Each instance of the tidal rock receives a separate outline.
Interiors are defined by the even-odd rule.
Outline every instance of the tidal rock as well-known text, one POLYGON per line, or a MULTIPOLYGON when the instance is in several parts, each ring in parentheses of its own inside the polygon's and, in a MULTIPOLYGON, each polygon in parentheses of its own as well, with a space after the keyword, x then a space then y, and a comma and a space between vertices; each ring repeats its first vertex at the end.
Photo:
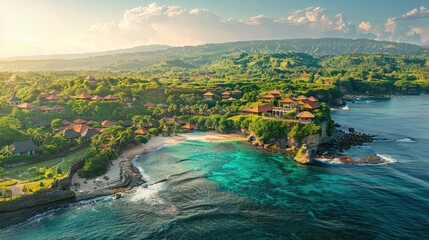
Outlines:
POLYGON ((347 155, 341 155, 343 156, 338 156, 339 161, 343 164, 354 164, 355 162, 353 158, 351 156, 347 155))
POLYGON ((377 164, 386 162, 380 157, 375 155, 371 155, 366 158, 362 158, 360 159, 360 163, 377 164))
POLYGON ((312 150, 308 148, 306 144, 303 144, 294 158, 295 161, 301 164, 310 164, 314 162, 314 154, 312 150))

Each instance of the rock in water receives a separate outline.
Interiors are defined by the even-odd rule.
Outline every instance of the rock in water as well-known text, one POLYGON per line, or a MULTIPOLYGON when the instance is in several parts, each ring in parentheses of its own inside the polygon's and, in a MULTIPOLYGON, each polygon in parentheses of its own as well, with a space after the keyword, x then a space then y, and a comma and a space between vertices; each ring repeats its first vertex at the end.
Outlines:
POLYGON ((312 150, 308 148, 306 144, 303 144, 294 158, 295 161, 301 164, 310 164, 314 162, 314 154, 312 150))

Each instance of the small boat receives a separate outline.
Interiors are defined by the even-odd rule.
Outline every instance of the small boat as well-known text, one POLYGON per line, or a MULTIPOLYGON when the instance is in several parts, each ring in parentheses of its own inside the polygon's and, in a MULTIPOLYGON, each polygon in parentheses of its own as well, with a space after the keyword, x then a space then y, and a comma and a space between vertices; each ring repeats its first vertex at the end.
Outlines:
POLYGON ((347 105, 342 108, 344 110, 349 110, 349 107, 347 105))

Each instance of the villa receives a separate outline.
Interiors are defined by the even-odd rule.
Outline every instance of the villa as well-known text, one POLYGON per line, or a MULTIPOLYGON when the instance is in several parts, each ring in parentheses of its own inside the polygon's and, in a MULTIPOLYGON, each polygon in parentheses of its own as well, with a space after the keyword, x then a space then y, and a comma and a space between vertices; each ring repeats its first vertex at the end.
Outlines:
POLYGON ((20 104, 21 103, 21 99, 20 99, 14 95, 10 97, 7 101, 7 102, 9 105, 10 106, 16 106, 20 104))
POLYGON ((303 124, 308 124, 312 122, 314 120, 315 116, 311 113, 307 111, 304 111, 300 113, 296 116, 300 123, 303 124))
POLYGON ((83 92, 78 96, 75 98, 78 100, 90 100, 94 97, 93 96, 89 94, 85 91, 83 92))
POLYGON ((212 100, 214 95, 215 94, 211 92, 207 92, 203 94, 203 98, 208 100, 212 100))
POLYGON ((227 92, 224 92, 220 95, 222 95, 222 99, 229 99, 231 97, 231 93, 227 92))
POLYGON ((35 150, 39 149, 39 147, 33 143, 33 141, 29 139, 30 140, 27 140, 19 142, 14 142, 12 145, 12 149, 11 147, 12 153, 14 153, 16 155, 31 155, 35 153, 35 150))

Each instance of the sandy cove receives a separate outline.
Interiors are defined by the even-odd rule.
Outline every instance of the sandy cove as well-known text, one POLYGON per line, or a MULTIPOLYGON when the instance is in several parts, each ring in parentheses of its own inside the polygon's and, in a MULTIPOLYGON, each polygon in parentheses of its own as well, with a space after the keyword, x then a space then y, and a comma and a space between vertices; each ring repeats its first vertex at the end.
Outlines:
MULTIPOLYGON (((247 139, 245 137, 239 134, 222 134, 213 131, 200 133, 187 133, 169 137, 162 137, 160 136, 152 137, 147 144, 142 144, 125 151, 123 153, 119 158, 112 161, 109 168, 108 172, 101 176, 95 179, 87 179, 79 177, 77 173, 72 176, 71 190, 75 192, 77 199, 83 199, 103 195, 108 195, 129 187, 130 182, 126 182, 127 178, 123 176, 126 174, 131 174, 135 173, 135 169, 130 162, 137 156, 149 151, 152 151, 166 145, 178 144, 186 140, 193 140, 214 142, 223 141, 230 141, 234 140, 238 141, 247 139)), ((132 181, 136 179, 131 179, 132 181)))

